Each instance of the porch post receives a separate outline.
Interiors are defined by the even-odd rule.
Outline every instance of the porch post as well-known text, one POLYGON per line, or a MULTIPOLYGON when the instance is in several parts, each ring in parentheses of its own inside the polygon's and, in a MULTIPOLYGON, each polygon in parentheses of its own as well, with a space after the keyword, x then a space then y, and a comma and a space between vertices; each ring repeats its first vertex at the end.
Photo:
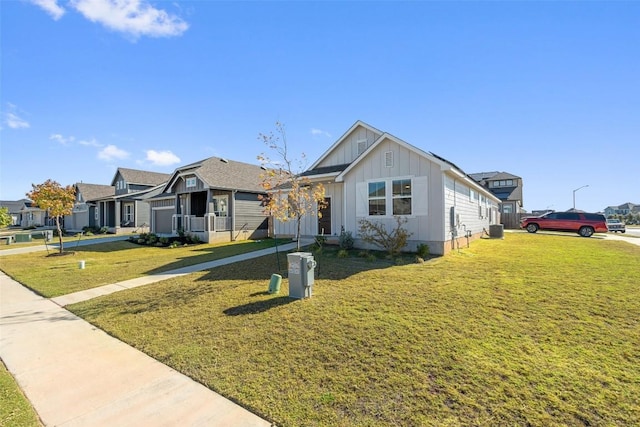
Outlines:
POLYGON ((237 191, 238 190, 232 190, 232 195, 230 203, 231 215, 232 215, 231 220, 231 241, 235 241, 236 240, 235 227, 236 223, 235 206, 235 199, 237 191))

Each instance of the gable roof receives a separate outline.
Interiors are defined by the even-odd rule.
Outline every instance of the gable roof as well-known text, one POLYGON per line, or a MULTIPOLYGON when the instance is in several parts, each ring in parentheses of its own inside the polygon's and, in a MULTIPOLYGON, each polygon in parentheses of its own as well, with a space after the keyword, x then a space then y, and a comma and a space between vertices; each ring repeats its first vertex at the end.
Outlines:
POLYGON ((229 190, 237 190, 258 193, 264 193, 264 189, 260 185, 261 180, 260 176, 266 171, 262 166, 229 160, 218 157, 211 157, 176 169, 164 187, 163 193, 169 192, 179 177, 189 174, 195 174, 204 184, 210 188, 229 190))
POLYGON ((77 191, 81 193, 83 197, 84 201, 91 201, 115 195, 115 187, 106 185, 96 184, 80 183, 76 183, 77 191))
POLYGON ((125 181, 130 184, 156 186, 167 182, 171 176, 170 174, 161 173, 139 170, 124 168, 118 168, 118 169, 110 185, 115 185, 116 177, 120 174, 125 181))
POLYGON ((26 199, 20 199, 22 200, 14 201, 0 201, 0 207, 5 207, 8 209, 9 213, 17 213, 21 211, 24 207, 31 204, 32 203, 30 200, 26 199))
MULTIPOLYGON (((332 153, 357 127, 361 126, 365 128, 373 133, 380 135, 385 133, 367 124, 360 120, 358 120, 324 153, 309 167, 309 171, 313 169, 332 153)), ((361 157, 365 154, 363 153, 359 156, 361 157)))
POLYGON ((345 175, 351 170, 371 152, 386 139, 388 139, 417 154, 428 159, 433 162, 440 165, 441 169, 448 169, 453 167, 459 170, 463 175, 464 172, 451 163, 438 156, 426 152, 390 134, 385 132, 377 139, 359 156, 340 173, 336 178, 336 182, 339 182, 343 180, 345 175))

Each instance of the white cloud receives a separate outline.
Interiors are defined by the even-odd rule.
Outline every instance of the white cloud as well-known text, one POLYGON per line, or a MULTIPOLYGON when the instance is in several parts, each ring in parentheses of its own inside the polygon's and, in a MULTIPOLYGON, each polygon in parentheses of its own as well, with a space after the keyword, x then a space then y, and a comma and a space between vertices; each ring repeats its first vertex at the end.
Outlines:
POLYGON ((311 134, 314 136, 325 136, 330 138, 331 136, 329 132, 314 128, 311 129, 311 134))
POLYGON ((29 0, 34 4, 40 7, 52 16, 55 21, 59 19, 66 13, 65 9, 60 6, 56 0, 29 0))
POLYGON ((180 162, 180 158, 178 157, 170 151, 164 151, 146 150, 146 160, 150 162, 155 165, 162 166, 166 166, 178 163, 180 162))
POLYGON ((66 146, 68 145, 75 140, 75 136, 64 137, 63 135, 59 134, 52 134, 48 139, 56 141, 62 145, 66 146))
POLYGON ((6 109, 7 111, 3 113, 4 118, 4 122, 9 128, 14 129, 20 129, 29 128, 30 124, 25 120, 21 118, 18 114, 18 107, 12 103, 6 102, 6 109))
POLYGON ((102 149, 98 154, 98 158, 102 160, 109 161, 116 159, 120 160, 128 158, 131 155, 128 152, 119 148, 114 145, 108 145, 102 149))
POLYGON ((18 129, 29 128, 30 124, 25 120, 16 115, 16 114, 10 112, 5 114, 6 123, 8 127, 14 129, 18 129))
POLYGON ((103 145, 98 142, 95 138, 93 138, 89 140, 80 140, 79 139, 78 144, 85 146, 96 147, 103 147, 103 145))
POLYGON ((130 35, 136 38, 140 36, 163 37, 178 36, 188 29, 189 25, 178 16, 170 14, 163 10, 155 8, 144 0, 71 0, 70 5, 91 21, 99 23, 110 29, 130 35))

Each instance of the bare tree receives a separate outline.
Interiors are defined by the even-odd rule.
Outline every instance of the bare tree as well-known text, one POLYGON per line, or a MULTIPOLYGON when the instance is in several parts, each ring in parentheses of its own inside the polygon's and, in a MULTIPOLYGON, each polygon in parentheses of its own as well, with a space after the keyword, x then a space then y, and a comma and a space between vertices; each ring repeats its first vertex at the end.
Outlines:
POLYGON ((265 168, 265 172, 261 176, 261 186, 268 195, 260 198, 264 201, 265 211, 279 221, 286 222, 292 220, 296 220, 296 229, 297 249, 300 250, 301 220, 306 215, 313 215, 322 216, 321 210, 325 205, 325 187, 320 183, 312 183, 308 177, 300 175, 305 167, 305 157, 303 153, 300 159, 293 159, 289 154, 284 123, 276 122, 275 131, 268 134, 259 133, 259 138, 277 155, 277 159, 273 159, 263 153, 257 158, 265 168))

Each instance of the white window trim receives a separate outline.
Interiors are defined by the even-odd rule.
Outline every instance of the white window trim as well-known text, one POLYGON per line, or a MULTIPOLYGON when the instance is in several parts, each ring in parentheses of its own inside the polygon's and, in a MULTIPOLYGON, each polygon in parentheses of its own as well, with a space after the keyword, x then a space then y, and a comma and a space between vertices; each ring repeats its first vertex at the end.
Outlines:
MULTIPOLYGON (((415 198, 416 176, 400 176, 398 177, 394 177, 370 179, 365 182, 367 194, 366 195, 366 211, 367 213, 366 218, 379 218, 377 219, 386 218, 392 218, 395 216, 399 216, 405 218, 414 218, 416 206, 415 198), (393 181, 398 181, 400 180, 411 180, 411 187, 412 191, 411 196, 411 214, 407 215, 393 215, 393 202, 394 198, 393 193, 393 181), (370 198, 368 194, 368 187, 370 183, 375 183, 379 182, 385 182, 385 197, 386 215, 368 215, 369 210, 368 205, 369 200, 382 199, 381 197, 370 198)), ((399 199, 403 197, 395 197, 399 199)))

